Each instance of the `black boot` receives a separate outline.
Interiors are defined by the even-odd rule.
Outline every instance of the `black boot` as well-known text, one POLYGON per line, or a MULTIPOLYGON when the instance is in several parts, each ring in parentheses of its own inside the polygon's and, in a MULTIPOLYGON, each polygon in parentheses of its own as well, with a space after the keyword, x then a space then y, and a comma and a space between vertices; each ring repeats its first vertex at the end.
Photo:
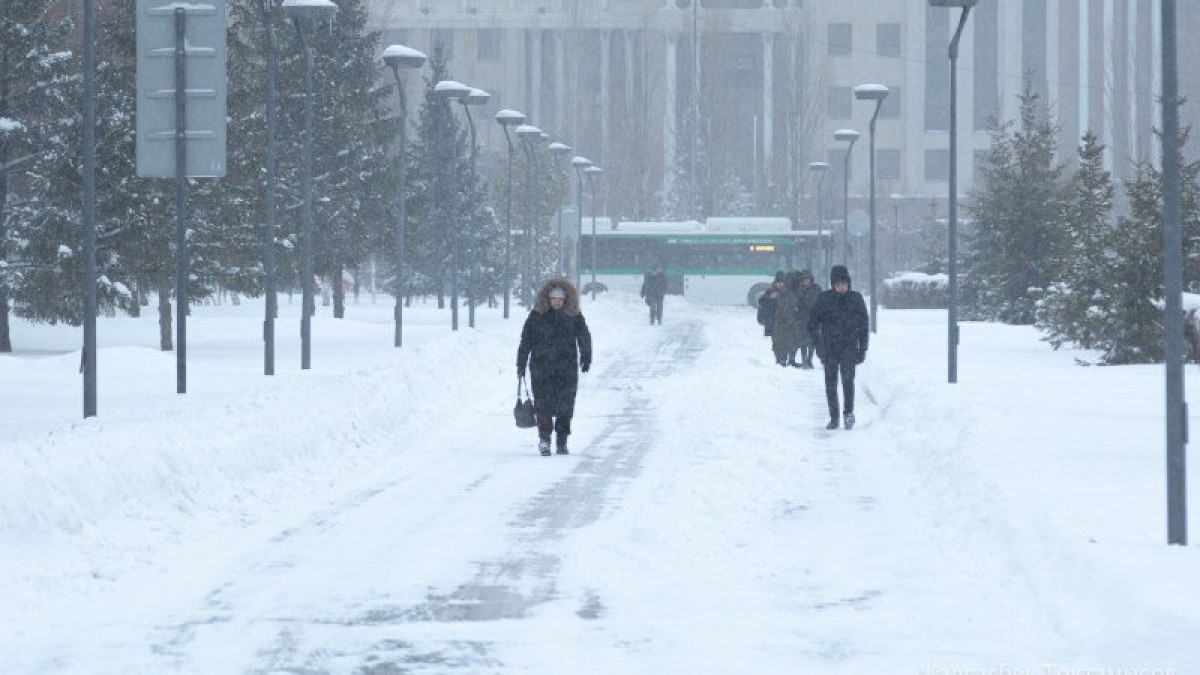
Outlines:
POLYGON ((851 412, 849 412, 844 414, 844 427, 847 431, 853 429, 856 420, 854 414, 851 412))
POLYGON ((831 418, 831 419, 825 428, 828 430, 833 430, 839 428, 839 422, 836 416, 831 418))
POLYGON ((567 436, 563 435, 559 435, 556 440, 556 453, 560 455, 565 455, 569 454, 567 443, 567 436))
POLYGON ((542 456, 548 456, 551 454, 550 447, 550 438, 541 438, 539 441, 539 451, 542 456))

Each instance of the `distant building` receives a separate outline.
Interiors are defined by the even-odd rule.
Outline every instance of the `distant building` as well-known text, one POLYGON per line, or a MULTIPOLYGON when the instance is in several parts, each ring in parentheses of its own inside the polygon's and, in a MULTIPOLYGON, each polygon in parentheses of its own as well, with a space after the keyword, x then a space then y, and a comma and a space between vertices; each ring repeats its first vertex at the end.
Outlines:
MULTIPOLYGON (((529 114, 531 122, 604 167, 612 216, 651 219, 671 178, 678 150, 694 142, 680 133, 695 92, 694 35, 700 44, 700 128, 711 139, 704 151, 711 160, 732 168, 754 195, 763 214, 798 198, 800 219, 815 217, 807 163, 822 160, 832 165, 825 181, 827 218, 839 218, 845 144, 833 141, 833 131, 847 126, 863 133, 851 159, 851 209, 861 207, 869 186, 867 124, 874 104, 852 99, 854 85, 877 82, 891 88, 877 125, 877 195, 894 198, 909 218, 930 218, 943 209, 948 180, 949 66, 946 50, 960 10, 928 7, 926 0, 703 0, 694 8, 689 0, 375 0, 370 3, 370 27, 383 31, 382 44, 401 43, 427 51, 439 37, 449 47, 454 78, 493 93, 487 112, 511 107, 529 114)), ((1116 178, 1130 177, 1135 162, 1158 158, 1155 129, 1160 126, 1160 0, 979 0, 963 36, 958 68, 959 195, 971 189, 977 159, 988 146, 987 124, 994 115, 1014 119, 1024 78, 1054 107, 1060 127, 1059 159, 1071 166, 1081 133, 1091 128, 1108 147, 1108 163, 1116 178)), ((1200 55, 1191 31, 1200 28, 1200 3, 1179 3, 1181 93, 1200 90, 1200 70, 1183 67, 1200 55)), ((496 156, 503 152, 503 136, 495 124, 481 125, 481 141, 496 156)), ((1199 120, 1193 103, 1183 109, 1183 124, 1199 120)))

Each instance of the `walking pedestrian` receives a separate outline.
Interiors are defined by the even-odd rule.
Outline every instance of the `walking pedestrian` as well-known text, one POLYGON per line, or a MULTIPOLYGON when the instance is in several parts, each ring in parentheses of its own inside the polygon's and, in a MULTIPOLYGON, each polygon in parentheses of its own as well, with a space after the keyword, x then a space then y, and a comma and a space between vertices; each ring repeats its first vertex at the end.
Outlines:
POLYGON ((771 337, 778 294, 777 284, 782 283, 786 277, 782 271, 778 271, 775 275, 773 282, 768 286, 766 290, 760 297, 758 301, 758 308, 756 317, 759 324, 763 326, 764 330, 764 336, 771 337))
POLYGON ((801 360, 800 367, 804 369, 813 369, 814 340, 808 328, 808 323, 817 300, 822 290, 820 286, 815 283, 812 271, 805 269, 800 272, 799 282, 796 292, 799 309, 800 324, 802 328, 800 344, 801 360))
POLYGON ((851 280, 847 267, 835 264, 830 273, 831 289, 822 292, 816 302, 808 322, 808 328, 815 343, 816 352, 824 367, 826 395, 830 417, 827 429, 838 429, 840 419, 848 431, 855 425, 854 409, 855 392, 854 383, 856 366, 865 362, 869 339, 867 310, 862 294, 851 290, 851 280), (838 381, 840 376, 844 405, 841 409, 843 416, 839 418, 838 381))
POLYGON ((578 291, 566 278, 555 277, 547 280, 536 293, 533 307, 523 326, 517 356, 518 377, 524 377, 528 365, 539 434, 539 451, 544 456, 550 455, 551 432, 556 434, 557 454, 568 454, 567 440, 570 433, 580 370, 586 374, 591 367, 592 355, 591 336, 581 311, 578 291))
POLYGON ((661 266, 656 266, 645 274, 640 293, 649 307, 650 321, 651 326, 656 323, 661 326, 663 311, 664 299, 667 287, 667 278, 661 266))
POLYGON ((800 322, 799 307, 796 295, 793 290, 798 281, 798 273, 792 271, 787 274, 783 282, 775 282, 779 288, 777 292, 772 334, 772 348, 775 354, 776 362, 781 366, 799 367, 794 358, 801 345, 801 334, 804 328, 800 322))

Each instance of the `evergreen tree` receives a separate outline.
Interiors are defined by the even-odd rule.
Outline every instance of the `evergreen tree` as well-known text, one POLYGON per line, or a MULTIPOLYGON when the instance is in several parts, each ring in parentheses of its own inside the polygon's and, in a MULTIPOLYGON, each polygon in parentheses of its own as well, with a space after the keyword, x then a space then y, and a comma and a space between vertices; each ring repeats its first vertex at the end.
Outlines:
POLYGON ((9 311, 53 321, 62 318, 56 313, 37 309, 43 298, 28 285, 50 277, 75 253, 78 234, 72 231, 70 214, 78 212, 78 193, 72 194, 56 181, 63 180, 79 185, 71 170, 78 144, 72 145, 79 132, 77 99, 79 60, 64 47, 74 25, 67 19, 53 20, 51 0, 0 0, 0 352, 12 352, 9 311))
POLYGON ((664 217, 670 220, 703 220, 707 214, 705 210, 705 184, 701 177, 707 174, 706 163, 706 155, 697 125, 695 106, 688 105, 680 120, 674 151, 671 180, 663 207, 664 217))
POLYGON ((1105 149, 1096 135, 1089 131, 1084 136, 1079 151, 1079 168, 1071 180, 1064 200, 1062 218, 1064 241, 1054 265, 1059 275, 1058 280, 1050 285, 1045 296, 1038 304, 1036 325, 1045 334, 1044 338, 1056 349, 1067 343, 1086 348, 1092 348, 1110 320, 1103 307, 1112 290, 1105 272, 1109 259, 1107 246, 1114 236, 1111 219, 1115 190, 1111 175, 1103 166, 1105 149))
POLYGON ((1060 168, 1055 162, 1056 129, 1049 112, 1027 81, 1021 98, 1019 126, 1010 121, 992 125, 992 141, 981 170, 981 178, 972 192, 967 207, 974 217, 974 226, 963 258, 964 276, 962 291, 964 318, 988 320, 1016 324, 1033 324, 1036 298, 1058 275, 1052 264, 1057 258, 1062 235, 1058 220, 1061 213, 1060 168))

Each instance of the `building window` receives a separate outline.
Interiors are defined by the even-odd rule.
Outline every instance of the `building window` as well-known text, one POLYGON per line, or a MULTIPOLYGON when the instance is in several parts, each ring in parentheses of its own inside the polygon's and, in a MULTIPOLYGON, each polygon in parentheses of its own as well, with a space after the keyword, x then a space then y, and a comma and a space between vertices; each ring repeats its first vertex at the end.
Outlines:
POLYGON ((432 29, 430 32, 430 40, 431 46, 436 45, 440 43, 443 47, 445 56, 447 61, 453 61, 454 48, 453 31, 449 29, 432 29))
POLYGON ((830 23, 828 26, 828 54, 831 56, 847 56, 851 55, 852 49, 852 23, 830 23))
POLYGON ((900 119, 903 109, 902 87, 888 86, 889 92, 887 97, 883 101, 880 107, 879 117, 886 119, 900 119))
POLYGON ((901 28, 899 23, 879 23, 877 26, 877 54, 882 57, 899 57, 902 51, 901 36, 901 28))
POLYGON ((901 177, 901 152, 897 149, 876 149, 876 178, 879 180, 899 180, 901 177))
POLYGON ((948 182, 949 178, 949 151, 945 149, 927 149, 925 152, 925 177, 926 181, 935 182, 948 182))
POLYGON ((483 62, 492 62, 499 61, 501 57, 501 31, 497 29, 479 29, 477 32, 477 60, 483 62))
POLYGON ((827 102, 828 118, 833 119, 851 119, 852 89, 849 87, 828 87, 827 102))

